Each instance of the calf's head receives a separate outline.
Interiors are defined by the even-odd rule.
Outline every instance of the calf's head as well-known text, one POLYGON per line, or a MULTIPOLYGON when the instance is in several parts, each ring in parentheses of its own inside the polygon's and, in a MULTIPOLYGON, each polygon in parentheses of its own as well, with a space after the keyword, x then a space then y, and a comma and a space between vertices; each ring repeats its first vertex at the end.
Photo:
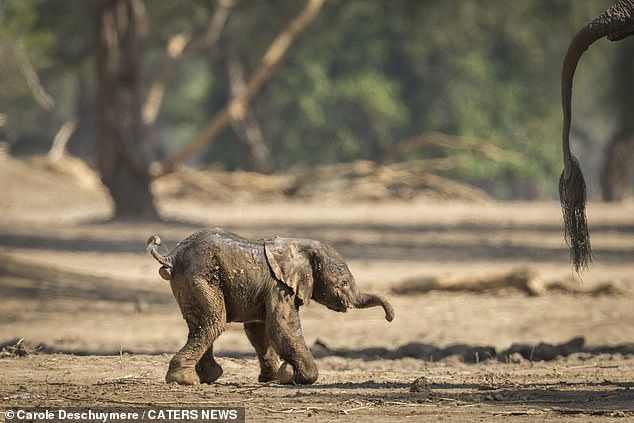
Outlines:
POLYGON ((382 297, 377 295, 359 292, 354 278, 340 254, 329 245, 313 240, 286 238, 277 237, 267 240, 264 245, 267 260, 275 278, 288 286, 303 304, 308 304, 311 298, 335 311, 344 312, 349 308, 365 308, 379 306, 384 308, 386 320, 391 321, 394 316, 393 307, 382 297))

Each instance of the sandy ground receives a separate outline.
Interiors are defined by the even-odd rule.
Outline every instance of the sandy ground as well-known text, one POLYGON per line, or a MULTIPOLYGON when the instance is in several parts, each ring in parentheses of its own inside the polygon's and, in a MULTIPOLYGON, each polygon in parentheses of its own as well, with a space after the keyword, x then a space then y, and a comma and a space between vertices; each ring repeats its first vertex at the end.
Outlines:
POLYGON ((157 202, 166 223, 112 223, 105 220, 112 208, 103 190, 92 179, 4 158, 0 162, 0 259, 0 344, 12 345, 22 338, 39 353, 9 357, 10 346, 0 360, 0 409, 23 407, 158 407, 245 406, 247 421, 285 420, 432 421, 583 421, 621 417, 634 420, 634 204, 590 204, 588 212, 596 261, 576 284, 585 289, 607 283, 619 289, 596 295, 559 291, 532 296, 510 288, 481 293, 436 291, 413 295, 396 295, 390 290, 409 278, 445 276, 484 276, 528 266, 544 280, 564 280, 573 277, 561 233, 561 214, 557 203, 434 202, 421 199, 409 202, 282 201, 217 203, 198 198, 161 197, 157 202), (345 256, 360 288, 386 295, 395 307, 396 319, 386 323, 381 309, 353 310, 341 315, 313 302, 302 310, 302 328, 316 358, 321 377, 313 386, 283 386, 257 383, 258 362, 239 324, 231 324, 213 348, 225 372, 217 384, 189 387, 166 384, 163 380, 170 357, 185 341, 186 329, 168 285, 158 276, 156 263, 144 252, 147 236, 158 233, 169 247, 200 227, 223 227, 252 238, 276 235, 314 238, 331 243, 345 256))

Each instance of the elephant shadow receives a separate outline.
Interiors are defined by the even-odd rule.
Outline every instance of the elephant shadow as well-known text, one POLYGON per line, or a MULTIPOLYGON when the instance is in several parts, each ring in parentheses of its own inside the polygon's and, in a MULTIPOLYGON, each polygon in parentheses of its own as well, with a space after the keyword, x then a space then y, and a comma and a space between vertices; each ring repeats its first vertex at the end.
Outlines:
POLYGON ((394 360, 406 358, 413 358, 431 362, 439 361, 453 356, 464 363, 475 364, 489 360, 493 360, 506 363, 524 360, 533 361, 551 361, 577 353, 593 355, 608 354, 620 354, 624 356, 634 355, 634 343, 590 347, 586 346, 584 337, 576 337, 559 344, 541 343, 537 344, 515 343, 503 350, 497 351, 495 347, 463 344, 455 344, 444 347, 440 347, 432 344, 417 342, 411 342, 392 349, 381 347, 376 347, 357 349, 331 349, 322 341, 318 340, 311 346, 311 351, 316 358, 323 358, 335 356, 366 361, 383 360, 394 360))

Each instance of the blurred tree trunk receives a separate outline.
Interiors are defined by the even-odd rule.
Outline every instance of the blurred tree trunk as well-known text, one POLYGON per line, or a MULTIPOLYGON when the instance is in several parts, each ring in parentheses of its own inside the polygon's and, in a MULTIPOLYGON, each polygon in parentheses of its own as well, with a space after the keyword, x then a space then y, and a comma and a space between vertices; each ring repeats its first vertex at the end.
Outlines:
POLYGON ((611 91, 608 96, 613 102, 611 111, 616 119, 617 127, 614 136, 607 146, 604 155, 604 159, 600 175, 600 182, 602 190, 602 197, 604 201, 622 201, 630 192, 632 185, 632 175, 634 163, 634 120, 632 120, 631 112, 634 107, 634 63, 634 43, 628 42, 623 42, 614 46, 616 57, 612 68, 611 91))
POLYGON ((115 205, 115 219, 154 219, 158 218, 150 188, 149 166, 151 151, 141 115, 141 102, 139 71, 139 60, 141 56, 141 38, 145 30, 146 21, 144 5, 141 0, 100 0, 97 10, 95 45, 97 89, 96 97, 97 165, 103 182, 109 190, 115 205))
POLYGON ((78 76, 78 86, 77 102, 74 108, 74 114, 77 118, 78 125, 75 132, 69 141, 68 148, 68 152, 81 158, 92 166, 95 166, 95 161, 96 157, 95 150, 96 141, 95 122, 95 84, 94 75, 86 72, 81 72, 78 76))
POLYGON ((614 137, 608 146, 606 152, 605 160, 601 172, 601 177, 602 197, 604 201, 621 201, 628 195, 630 188, 632 176, 632 163, 634 155, 634 136, 621 133, 614 137))

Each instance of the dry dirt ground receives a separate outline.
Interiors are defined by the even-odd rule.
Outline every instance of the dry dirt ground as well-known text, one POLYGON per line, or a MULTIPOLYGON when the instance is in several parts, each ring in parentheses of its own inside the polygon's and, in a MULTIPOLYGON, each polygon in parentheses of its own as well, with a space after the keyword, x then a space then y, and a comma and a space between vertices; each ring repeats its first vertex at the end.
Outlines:
POLYGON ((531 268, 542 281, 565 281, 573 277, 560 231, 561 214, 557 203, 510 203, 413 200, 373 202, 319 201, 212 201, 194 196, 158 196, 158 206, 166 222, 108 223, 111 206, 102 188, 84 170, 62 169, 0 157, 0 345, 0 409, 24 407, 152 407, 245 406, 247 421, 289 420, 330 421, 589 421, 597 419, 634 420, 634 204, 590 204, 589 213, 595 260, 581 280, 532 296, 510 287, 483 292, 436 291, 398 295, 391 290, 410 278, 487 276, 523 267, 531 268), (248 237, 279 235, 316 238, 333 244, 347 259, 361 289, 387 294, 396 309, 396 320, 387 324, 381 309, 353 310, 341 315, 312 302, 301 311, 304 334, 315 355, 321 376, 313 386, 283 386, 257 383, 258 363, 240 325, 231 324, 215 345, 215 352, 225 372, 217 384, 188 387, 166 384, 163 379, 170 357, 185 342, 186 328, 167 284, 158 276, 156 263, 145 252, 145 239, 158 233, 170 248, 194 230, 219 225, 248 237))

